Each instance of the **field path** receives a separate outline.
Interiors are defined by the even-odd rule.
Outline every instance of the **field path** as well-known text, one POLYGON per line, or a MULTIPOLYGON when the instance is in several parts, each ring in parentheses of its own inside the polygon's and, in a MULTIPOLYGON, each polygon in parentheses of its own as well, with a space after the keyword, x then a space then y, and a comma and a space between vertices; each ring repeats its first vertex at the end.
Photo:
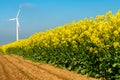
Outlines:
POLYGON ((86 77, 78 74, 76 74, 72 72, 65 70, 56 68, 47 64, 36 63, 29 60, 27 60, 21 57, 14 55, 1 55, 0 53, 0 80, 94 80, 96 79, 86 77))

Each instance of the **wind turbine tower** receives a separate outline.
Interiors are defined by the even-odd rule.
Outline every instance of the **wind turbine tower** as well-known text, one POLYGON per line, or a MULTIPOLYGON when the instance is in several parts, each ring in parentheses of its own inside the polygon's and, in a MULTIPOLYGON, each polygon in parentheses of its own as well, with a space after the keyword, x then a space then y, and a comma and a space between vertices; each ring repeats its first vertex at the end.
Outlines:
POLYGON ((20 6, 17 14, 15 18, 9 19, 10 21, 15 20, 16 22, 16 41, 18 41, 19 37, 19 25, 20 27, 19 22, 19 15, 21 10, 21 6, 20 6))

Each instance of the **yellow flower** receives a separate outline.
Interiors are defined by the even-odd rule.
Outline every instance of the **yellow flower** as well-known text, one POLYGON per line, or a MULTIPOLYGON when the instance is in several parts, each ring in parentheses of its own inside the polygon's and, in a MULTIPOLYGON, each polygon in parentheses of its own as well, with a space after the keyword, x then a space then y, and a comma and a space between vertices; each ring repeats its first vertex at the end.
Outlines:
POLYGON ((72 44, 75 45, 77 44, 76 41, 72 41, 72 44))
POLYGON ((120 26, 118 29, 118 32, 120 32, 120 26))
POLYGON ((112 12, 110 11, 106 13, 106 18, 108 19, 112 14, 112 12))
POLYGON ((120 15, 120 10, 118 10, 116 14, 116 15, 119 19, 120 15))
POLYGON ((113 33, 116 37, 119 33, 116 29, 113 33))
POLYGON ((98 54, 98 52, 99 51, 95 50, 95 53, 98 54))
POLYGON ((119 43, 120 42, 114 42, 113 44, 114 48, 116 48, 120 46, 119 43))
POLYGON ((110 37, 107 33, 105 36, 104 34, 104 39, 105 41, 109 40, 110 37))
POLYGON ((93 48, 91 46, 89 49, 90 52, 93 52, 93 48))
POLYGON ((89 31, 85 31, 84 34, 87 34, 85 35, 90 36, 90 32, 89 31))
POLYGON ((73 40, 78 38, 78 35, 77 34, 72 37, 73 40))
POLYGON ((109 45, 104 46, 108 49, 112 46, 109 45))
POLYGON ((100 15, 96 16, 96 21, 103 21, 105 19, 104 15, 100 15))

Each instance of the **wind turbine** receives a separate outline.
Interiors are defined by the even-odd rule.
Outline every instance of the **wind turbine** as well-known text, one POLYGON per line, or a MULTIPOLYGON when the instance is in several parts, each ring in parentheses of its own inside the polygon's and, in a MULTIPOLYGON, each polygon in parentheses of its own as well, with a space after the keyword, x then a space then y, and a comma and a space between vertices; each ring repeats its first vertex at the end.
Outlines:
POLYGON ((20 6, 17 14, 15 18, 8 19, 11 21, 14 20, 16 21, 16 41, 18 41, 19 37, 19 32, 18 34, 20 24, 19 26, 19 18, 18 18, 21 10, 21 6, 20 6))

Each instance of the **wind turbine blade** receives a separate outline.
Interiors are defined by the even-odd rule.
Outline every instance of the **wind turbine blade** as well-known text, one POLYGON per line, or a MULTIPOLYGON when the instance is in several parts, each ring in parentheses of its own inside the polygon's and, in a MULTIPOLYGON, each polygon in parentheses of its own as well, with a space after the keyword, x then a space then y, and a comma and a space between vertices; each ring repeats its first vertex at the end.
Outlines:
POLYGON ((21 6, 20 5, 16 18, 18 18, 21 10, 21 6))
POLYGON ((10 20, 16 20, 16 18, 13 18, 8 20, 12 21, 10 20))

